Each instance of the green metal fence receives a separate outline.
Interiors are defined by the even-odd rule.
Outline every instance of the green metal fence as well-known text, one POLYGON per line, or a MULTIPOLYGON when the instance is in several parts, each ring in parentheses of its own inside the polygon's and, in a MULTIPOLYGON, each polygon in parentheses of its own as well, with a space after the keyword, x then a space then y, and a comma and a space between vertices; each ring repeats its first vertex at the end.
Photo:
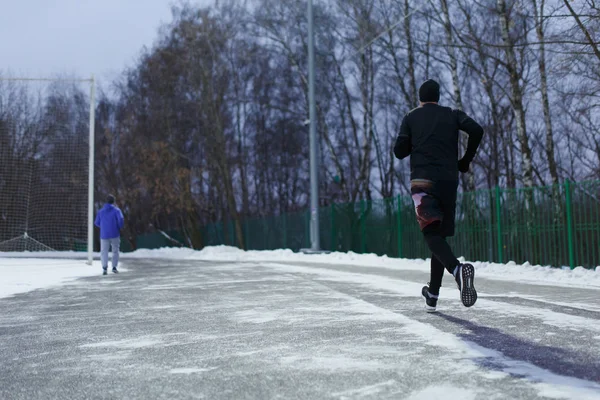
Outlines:
MULTIPOLYGON (((458 194, 456 234, 450 241, 457 255, 473 260, 504 263, 510 261, 521 263, 528 261, 533 264, 593 268, 600 265, 600 181, 575 183, 567 181, 559 186, 484 190, 458 194)), ((334 204, 320 209, 321 247, 327 250, 347 252, 385 254, 392 257, 426 258, 431 256, 418 227, 411 197, 398 196, 393 198, 344 204, 334 204)), ((242 221, 243 235, 247 249, 256 250, 287 248, 294 250, 309 247, 309 212, 305 211, 242 221)), ((201 229, 204 245, 238 245, 233 224, 229 221, 211 224, 201 229)), ((146 235, 143 240, 150 242, 146 235)))

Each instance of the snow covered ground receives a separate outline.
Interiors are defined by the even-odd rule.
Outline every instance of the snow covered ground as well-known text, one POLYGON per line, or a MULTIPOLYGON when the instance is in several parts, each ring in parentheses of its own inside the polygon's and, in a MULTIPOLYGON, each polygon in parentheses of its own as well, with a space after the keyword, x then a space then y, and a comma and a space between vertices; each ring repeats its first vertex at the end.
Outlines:
POLYGON ((83 261, 66 259, 12 258, 0 258, 0 298, 26 292, 37 289, 50 287, 60 285, 74 280, 81 277, 97 275, 100 269, 99 265, 92 267, 88 265, 83 261))
POLYGON ((184 398, 201 397, 217 399, 242 398, 431 399, 600 399, 600 270, 565 270, 523 265, 475 263, 479 300, 472 309, 462 308, 454 284, 446 277, 436 315, 424 313, 420 289, 429 276, 427 260, 401 260, 358 254, 305 255, 283 250, 264 252, 245 252, 227 247, 211 247, 198 252, 184 249, 143 250, 124 256, 122 274, 103 277, 97 261, 93 268, 78 260, 1 259, 0 302, 0 398, 184 398))

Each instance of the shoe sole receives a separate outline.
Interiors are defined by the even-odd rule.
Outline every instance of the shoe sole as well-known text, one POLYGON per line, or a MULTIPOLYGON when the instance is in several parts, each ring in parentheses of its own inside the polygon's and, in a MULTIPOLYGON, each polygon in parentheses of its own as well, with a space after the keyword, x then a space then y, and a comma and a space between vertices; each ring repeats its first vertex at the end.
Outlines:
POLYGON ((428 306, 426 303, 425 307, 425 311, 428 313, 436 313, 437 311, 436 307, 434 307, 428 306))
POLYGON ((474 277, 475 273, 473 265, 467 264, 462 266, 459 277, 461 285, 461 301, 465 307, 471 307, 476 303, 477 299, 477 294, 476 290, 474 286, 474 277))
MULTIPOLYGON (((429 313, 432 313, 437 312, 436 307, 429 306, 426 302, 425 304, 425 311, 429 313)), ((426 300, 427 298, 423 292, 422 290, 422 295, 426 300)))

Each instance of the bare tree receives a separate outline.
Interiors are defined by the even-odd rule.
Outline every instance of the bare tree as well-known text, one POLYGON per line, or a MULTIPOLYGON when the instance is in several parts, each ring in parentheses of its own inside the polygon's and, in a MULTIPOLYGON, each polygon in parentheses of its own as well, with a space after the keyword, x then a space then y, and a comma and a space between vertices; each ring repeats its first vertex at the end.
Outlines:
POLYGON ((506 56, 505 68, 506 68, 509 78, 511 93, 511 103, 515 114, 517 135, 519 140, 522 160, 522 164, 523 182, 526 187, 530 187, 534 185, 533 176, 533 164, 531 150, 527 134, 525 110, 523 100, 523 89, 521 81, 521 76, 515 52, 515 41, 510 31, 510 15, 511 11, 507 6, 506 0, 497 0, 498 16, 500 23, 504 48, 506 56))

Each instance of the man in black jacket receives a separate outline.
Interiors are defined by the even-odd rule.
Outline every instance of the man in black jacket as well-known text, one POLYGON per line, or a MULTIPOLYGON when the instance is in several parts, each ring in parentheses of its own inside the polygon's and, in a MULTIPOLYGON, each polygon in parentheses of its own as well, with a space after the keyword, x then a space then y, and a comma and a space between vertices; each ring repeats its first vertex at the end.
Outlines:
POLYGON ((426 311, 435 312, 445 268, 455 277, 464 306, 469 307, 476 303, 477 293, 474 287, 474 267, 470 264, 460 264, 446 240, 446 238, 454 235, 456 204, 459 172, 467 173, 483 136, 483 128, 462 111, 438 105, 440 94, 440 86, 435 80, 426 80, 419 89, 420 107, 410 111, 403 119, 400 132, 395 144, 394 153, 399 160, 411 155, 411 192, 415 207, 418 221, 427 243, 432 252, 430 281, 428 286, 423 287, 422 294, 426 299, 426 311), (465 131, 469 136, 466 154, 458 160, 459 131, 465 131))

